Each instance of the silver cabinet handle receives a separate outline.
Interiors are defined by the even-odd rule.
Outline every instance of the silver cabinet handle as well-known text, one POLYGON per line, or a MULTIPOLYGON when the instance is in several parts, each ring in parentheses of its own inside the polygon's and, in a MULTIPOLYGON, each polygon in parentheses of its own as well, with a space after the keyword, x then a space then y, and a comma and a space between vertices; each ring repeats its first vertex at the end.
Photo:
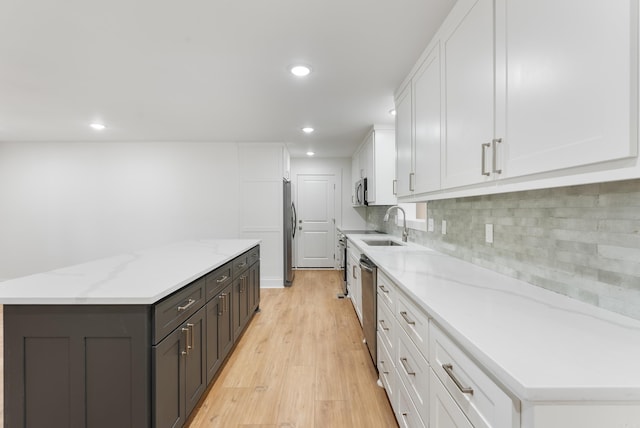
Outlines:
POLYGON ((413 184, 415 173, 414 174, 413 172, 409 174, 409 189, 410 191, 414 191, 414 182, 413 184))
POLYGON ((381 290, 382 291, 385 293, 389 293, 389 290, 387 289, 386 288, 384 285, 379 285, 379 287, 381 290))
POLYGON ((383 319, 379 321, 379 323, 382 329, 386 331, 390 330, 389 329, 386 325, 385 321, 383 319))
POLYGON ((221 283, 225 281, 225 280, 229 278, 227 275, 224 275, 220 277, 216 280, 217 283, 221 283))
POLYGON ((189 298, 186 305, 182 306, 178 306, 177 309, 178 312, 184 311, 194 304, 196 301, 196 300, 189 298))
POLYGON ((407 312, 403 311, 399 313, 407 323, 411 325, 415 325, 415 321, 412 320, 408 317, 407 312))
POLYGON ((188 351, 189 350, 194 349, 194 337, 193 330, 194 324, 188 323, 187 326, 189 332, 188 336, 189 338, 187 346, 188 351))
POLYGON ((392 187, 393 189, 393 195, 397 195, 397 179, 395 179, 394 178, 392 187))
POLYGON ((490 172, 486 171, 485 172, 486 156, 486 149, 491 147, 491 143, 483 143, 481 146, 481 153, 482 151, 481 158, 481 174, 486 176, 490 176, 490 172))
POLYGON ((352 266, 352 276, 354 279, 358 279, 357 278, 355 274, 355 267, 357 266, 353 265, 352 266))
POLYGON ((222 316, 224 313, 224 300, 225 296, 226 295, 222 294, 218 296, 219 304, 218 316, 222 316))
POLYGON ((186 333, 185 350, 180 353, 183 355, 189 355, 190 346, 188 345, 190 341, 189 334, 190 336, 190 330, 187 326, 187 328, 182 327, 184 328, 181 328, 181 331, 186 333))
POLYGON ((407 358, 402 357, 401 359, 400 357, 400 361, 406 373, 409 375, 415 376, 417 374, 409 367, 407 358))
POLYGON ((503 143, 502 142, 502 138, 497 138, 499 139, 493 139, 492 142, 492 152, 493 173, 500 174, 502 173, 502 169, 497 169, 497 144, 503 143))
POLYGON ((239 267, 241 268, 246 266, 248 264, 245 262, 241 262, 243 263, 239 263, 238 267, 239 267))
POLYGON ((451 364, 443 364, 442 366, 445 371, 462 393, 469 394, 473 395, 473 389, 470 387, 464 387, 461 383, 455 376, 453 372, 453 365, 451 364))
POLYGON ((384 360, 380 360, 380 364, 381 370, 383 374, 389 374, 389 371, 387 370, 385 370, 385 362, 384 360))

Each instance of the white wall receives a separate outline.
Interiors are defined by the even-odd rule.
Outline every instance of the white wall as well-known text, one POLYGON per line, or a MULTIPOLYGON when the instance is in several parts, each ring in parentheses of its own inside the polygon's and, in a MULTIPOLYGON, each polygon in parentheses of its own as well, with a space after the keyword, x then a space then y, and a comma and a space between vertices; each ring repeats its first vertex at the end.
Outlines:
POLYGON ((238 147, 239 153, 239 178, 240 182, 239 221, 240 237, 245 238, 261 239, 261 264, 260 269, 261 287, 265 288, 284 287, 284 274, 283 261, 284 257, 283 228, 283 177, 285 168, 283 152, 285 148, 283 143, 240 143, 238 147))
POLYGON ((365 229, 366 225, 366 208, 353 208, 351 204, 351 158, 291 158, 291 170, 293 183, 297 182, 297 174, 335 174, 337 183, 341 183, 341 190, 340 201, 336 205, 337 210, 336 215, 336 224, 343 229, 365 229))
POLYGON ((236 143, 47 143, 0 143, 0 279, 7 279, 78 263, 119 253, 184 239, 207 237, 238 238, 239 195, 238 172, 238 151, 236 143))

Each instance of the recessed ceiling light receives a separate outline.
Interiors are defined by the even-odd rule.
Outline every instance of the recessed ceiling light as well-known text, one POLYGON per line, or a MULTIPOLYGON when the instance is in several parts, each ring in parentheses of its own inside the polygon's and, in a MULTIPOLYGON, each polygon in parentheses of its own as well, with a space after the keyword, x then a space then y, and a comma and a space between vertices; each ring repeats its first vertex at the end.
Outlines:
POLYGON ((314 156, 315 154, 314 152, 310 151, 309 150, 306 154, 308 155, 306 156, 314 156))
POLYGON ((103 130, 105 129, 105 125, 98 123, 93 123, 89 126, 95 130, 103 130))
POLYGON ((311 67, 304 65, 295 65, 290 68, 290 72, 296 76, 301 77, 303 77, 309 75, 311 71, 311 67))
POLYGON ((396 115, 396 111, 395 109, 391 109, 389 112, 390 115, 394 116, 396 115))
POLYGON ((314 128, 310 127, 306 127, 302 128, 302 130, 304 133, 310 134, 310 133, 314 132, 314 128))

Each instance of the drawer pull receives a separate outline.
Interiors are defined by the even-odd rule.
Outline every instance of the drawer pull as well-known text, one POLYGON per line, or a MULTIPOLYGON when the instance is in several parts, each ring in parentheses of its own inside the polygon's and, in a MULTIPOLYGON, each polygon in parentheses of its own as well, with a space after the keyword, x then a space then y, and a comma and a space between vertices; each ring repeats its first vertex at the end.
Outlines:
POLYGON ((178 312, 184 311, 194 304, 196 301, 196 300, 189 298, 187 304, 183 306, 178 306, 177 308, 178 312))
POLYGON ((466 387, 462 386, 461 382, 457 379, 453 373, 453 368, 452 364, 443 364, 442 366, 445 371, 462 393, 473 395, 473 389, 470 387, 466 387))
POLYGON ((407 358, 402 357, 401 359, 400 357, 400 361, 406 373, 409 375, 415 376, 417 374, 409 367, 407 358))
POLYGON ((239 263, 238 267, 241 268, 245 267, 247 264, 246 262, 241 262, 243 263, 239 263))
POLYGON ((382 318, 379 322, 379 323, 381 327, 384 331, 388 331, 389 329, 386 325, 385 321, 382 318))
POLYGON ((182 328, 181 331, 186 333, 185 350, 180 353, 183 355, 189 355, 189 351, 190 349, 189 345, 190 339, 190 328, 182 328))
POLYGON ((381 290, 382 291, 385 293, 389 293, 389 290, 387 289, 386 288, 384 285, 379 285, 379 287, 381 290))
POLYGON ((225 281, 225 280, 229 278, 227 275, 224 275, 222 276, 218 279, 216 281, 217 283, 221 283, 225 281))
POLYGON ((415 325, 415 321, 411 320, 407 315, 407 312, 403 311, 401 311, 400 314, 407 323, 411 325, 415 325))

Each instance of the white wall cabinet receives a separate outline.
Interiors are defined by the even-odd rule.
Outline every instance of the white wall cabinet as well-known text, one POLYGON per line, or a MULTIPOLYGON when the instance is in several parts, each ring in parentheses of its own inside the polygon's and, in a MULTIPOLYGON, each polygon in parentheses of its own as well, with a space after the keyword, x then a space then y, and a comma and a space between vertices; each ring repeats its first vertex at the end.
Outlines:
POLYGON ((441 146, 441 83, 440 46, 436 43, 412 78, 410 84, 397 100, 396 108, 397 170, 397 190, 398 196, 405 196, 438 190, 441 186, 440 172, 441 146))
POLYGON ((640 165, 638 161, 638 0, 619 2, 613 5, 600 0, 585 0, 578 9, 551 1, 459 0, 401 87, 396 97, 397 161, 398 196, 406 201, 580 184, 640 176, 640 165), (432 161, 439 157, 439 167, 432 161))
MULTIPOLYGON (((391 127, 373 126, 367 136, 352 157, 352 187, 355 188, 355 183, 362 178, 367 178, 367 192, 366 199, 369 205, 394 205, 397 201, 394 192, 395 166, 395 129, 391 127)), ((352 200, 355 201, 355 195, 352 200)))
POLYGON ((513 177, 630 157, 637 155, 637 100, 638 16, 637 1, 609 2, 598 0, 584 0, 578 8, 549 0, 539 1, 513 0, 497 2, 498 12, 496 46, 499 68, 496 80, 507 89, 498 91, 496 101, 505 105, 497 110, 502 114, 506 113, 507 123, 506 129, 497 129, 497 136, 503 138, 504 150, 502 167, 504 177, 513 177), (502 76, 506 72, 506 81, 502 76))
POLYGON ((444 116, 444 135, 442 163, 442 186, 448 188, 478 183, 491 179, 491 174, 485 160, 494 135, 494 0, 460 0, 445 22, 441 36, 443 52, 444 88, 443 110, 444 116))

